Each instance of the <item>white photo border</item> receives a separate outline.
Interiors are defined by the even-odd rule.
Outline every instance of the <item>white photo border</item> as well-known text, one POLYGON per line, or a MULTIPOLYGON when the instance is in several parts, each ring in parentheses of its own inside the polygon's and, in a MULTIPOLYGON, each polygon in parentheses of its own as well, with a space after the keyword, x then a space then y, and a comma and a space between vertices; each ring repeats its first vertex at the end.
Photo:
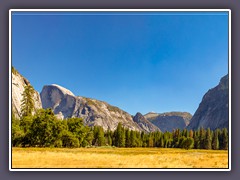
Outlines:
POLYGON ((232 135, 231 128, 231 9, 10 9, 9 12, 9 171, 231 171, 231 133, 232 135), (229 86, 229 137, 228 160, 228 168, 12 168, 12 159, 11 130, 11 126, 12 118, 11 120, 12 105, 11 100, 12 102, 12 78, 11 74, 12 60, 12 12, 228 12, 228 64, 229 86))

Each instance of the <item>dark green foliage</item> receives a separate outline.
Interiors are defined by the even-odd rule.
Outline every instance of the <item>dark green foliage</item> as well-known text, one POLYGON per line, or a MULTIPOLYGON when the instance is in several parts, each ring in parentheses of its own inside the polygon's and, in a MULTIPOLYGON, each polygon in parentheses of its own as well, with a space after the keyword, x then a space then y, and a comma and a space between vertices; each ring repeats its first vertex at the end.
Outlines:
POLYGON ((38 115, 34 116, 32 124, 30 128, 29 129, 28 136, 30 136, 31 146, 49 147, 53 145, 56 139, 60 139, 60 134, 61 124, 57 122, 53 113, 52 110, 48 109, 46 110, 41 110, 36 114, 38 115))
POLYGON ((148 140, 148 147, 154 147, 154 144, 153 137, 150 136, 148 140))
POLYGON ((114 137, 115 141, 114 139, 114 145, 118 147, 125 147, 125 131, 121 123, 119 123, 116 130, 115 130, 114 135, 115 139, 114 137))
POLYGON ((193 138, 193 134, 194 136, 193 130, 190 130, 189 133, 189 137, 193 138))
POLYGON ((59 139, 55 141, 54 142, 53 146, 58 148, 62 148, 63 146, 62 147, 63 144, 62 139, 59 139))
POLYGON ((131 143, 130 134, 130 130, 128 129, 126 129, 125 134, 125 147, 130 147, 131 143))
POLYGON ((200 135, 200 130, 198 130, 194 132, 194 149, 201 149, 200 135))
POLYGON ((160 141, 160 147, 163 148, 164 146, 164 140, 163 136, 161 136, 160 141))
POLYGON ((190 137, 187 137, 186 139, 185 137, 181 144, 181 147, 188 150, 188 149, 192 149, 194 146, 194 139, 190 137))
POLYGON ((226 128, 221 130, 217 129, 214 132, 209 129, 206 130, 202 128, 196 131, 181 130, 177 129, 172 132, 155 132, 147 133, 130 130, 123 127, 121 123, 119 123, 115 131, 109 131, 111 130, 104 131, 102 127, 98 126, 91 127, 85 126, 82 118, 71 118, 64 120, 57 120, 51 109, 45 110, 41 109, 34 115, 23 116, 20 120, 12 116, 12 146, 35 147, 55 147, 62 148, 60 147, 72 148, 94 146, 102 146, 133 147, 158 147, 163 148, 206 149, 224 149, 224 150, 228 149, 228 132, 226 128))
POLYGON ((226 128, 224 128, 221 133, 220 136, 221 136, 220 139, 221 139, 220 144, 220 149, 227 150, 228 148, 228 132, 226 128))
POLYGON ((201 126, 200 131, 199 142, 200 140, 199 144, 199 148, 201 149, 204 149, 205 145, 205 136, 206 132, 205 131, 201 126))
POLYGON ((84 146, 88 145, 86 144, 87 142, 83 140, 86 139, 86 138, 88 134, 88 130, 85 125, 84 127, 83 119, 79 118, 71 118, 67 119, 68 132, 69 130, 74 136, 75 137, 77 138, 80 146, 84 146))
POLYGON ((136 131, 131 130, 130 133, 130 147, 137 147, 137 142, 136 131))
POLYGON ((62 136, 62 146, 64 147, 71 148, 75 148, 79 147, 80 143, 79 145, 79 141, 77 137, 73 135, 74 134, 68 131, 65 131, 62 136))
POLYGON ((24 137, 24 133, 20 126, 20 120, 18 119, 12 114, 12 129, 11 133, 12 143, 13 146, 20 146, 22 142, 22 140, 24 137))
POLYGON ((29 116, 23 116, 20 121, 20 126, 21 126, 23 131, 25 132, 23 133, 27 133, 29 130, 33 122, 34 117, 31 115, 29 116))
POLYGON ((178 148, 180 145, 179 144, 181 135, 180 134, 180 129, 175 129, 177 130, 174 130, 172 134, 173 134, 173 146, 174 148, 178 148))
POLYGON ((22 117, 27 116, 31 116, 33 112, 34 108, 34 99, 33 101, 34 90, 32 86, 30 85, 26 85, 24 88, 24 93, 23 91, 22 98, 23 96, 21 103, 21 111, 22 117))
POLYGON ((212 149, 212 135, 210 129, 208 128, 207 130, 206 137, 204 141, 204 149, 212 149))
POLYGON ((112 146, 112 133, 109 129, 105 134, 106 140, 106 145, 108 146, 112 146))
POLYGON ((219 143, 218 134, 219 130, 218 129, 214 131, 213 135, 212 148, 212 149, 217 150, 219 149, 219 143))
POLYGON ((93 132, 94 136, 93 143, 94 146, 104 146, 106 144, 106 140, 104 135, 104 131, 102 127, 100 126, 94 126, 93 132))

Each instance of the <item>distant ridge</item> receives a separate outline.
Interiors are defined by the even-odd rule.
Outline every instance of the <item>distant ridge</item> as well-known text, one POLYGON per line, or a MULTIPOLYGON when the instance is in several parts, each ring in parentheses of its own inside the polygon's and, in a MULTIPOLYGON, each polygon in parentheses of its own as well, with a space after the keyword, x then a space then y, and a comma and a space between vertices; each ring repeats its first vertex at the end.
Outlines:
POLYGON ((190 121, 192 117, 192 116, 190 113, 186 112, 174 112, 156 113, 151 113, 151 112, 144 115, 144 117, 155 125, 163 132, 169 131, 170 132, 175 129, 182 129, 186 128, 190 121))
POLYGON ((89 126, 102 126, 104 130, 115 130, 118 124, 118 123, 122 123, 124 127, 132 130, 150 132, 155 129, 152 127, 156 127, 150 122, 145 122, 145 126, 142 126, 142 122, 138 124, 137 122, 133 121, 133 117, 131 115, 117 107, 111 105, 105 102, 94 99, 79 96, 75 96, 71 91, 65 88, 55 84, 51 85, 45 85, 42 90, 40 96, 41 96, 42 104, 43 108, 51 108, 54 112, 58 118, 65 119, 71 117, 78 117, 83 118, 85 123, 89 126))

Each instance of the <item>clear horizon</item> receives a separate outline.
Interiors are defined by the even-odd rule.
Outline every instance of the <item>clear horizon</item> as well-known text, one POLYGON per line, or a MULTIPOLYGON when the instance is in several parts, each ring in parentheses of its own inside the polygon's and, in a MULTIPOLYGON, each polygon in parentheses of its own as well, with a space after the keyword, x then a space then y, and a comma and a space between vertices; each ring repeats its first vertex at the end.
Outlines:
POLYGON ((44 85, 57 84, 71 90, 74 95, 88 97, 104 101, 112 105, 116 106, 133 115, 139 112, 143 114, 150 112, 161 113, 175 111, 188 112, 193 115, 206 92, 217 85, 222 77, 228 74, 228 12, 222 12, 103 12, 54 12, 13 12, 12 17, 12 65, 27 79, 39 93, 44 85))

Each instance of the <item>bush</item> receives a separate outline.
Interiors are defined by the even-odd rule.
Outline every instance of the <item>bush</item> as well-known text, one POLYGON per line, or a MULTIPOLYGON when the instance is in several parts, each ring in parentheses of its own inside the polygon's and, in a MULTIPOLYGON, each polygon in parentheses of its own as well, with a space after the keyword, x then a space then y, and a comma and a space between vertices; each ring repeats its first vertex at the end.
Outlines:
POLYGON ((194 146, 194 139, 190 137, 189 137, 185 139, 184 139, 182 143, 182 148, 186 149, 189 150, 187 149, 192 149, 194 146))
POLYGON ((71 148, 75 148, 79 147, 80 143, 79 145, 79 141, 78 138, 73 135, 72 133, 68 132, 66 132, 62 137, 62 146, 65 147, 71 148))
POLYGON ((56 140, 54 143, 54 147, 61 148, 62 146, 62 140, 60 139, 56 140))

